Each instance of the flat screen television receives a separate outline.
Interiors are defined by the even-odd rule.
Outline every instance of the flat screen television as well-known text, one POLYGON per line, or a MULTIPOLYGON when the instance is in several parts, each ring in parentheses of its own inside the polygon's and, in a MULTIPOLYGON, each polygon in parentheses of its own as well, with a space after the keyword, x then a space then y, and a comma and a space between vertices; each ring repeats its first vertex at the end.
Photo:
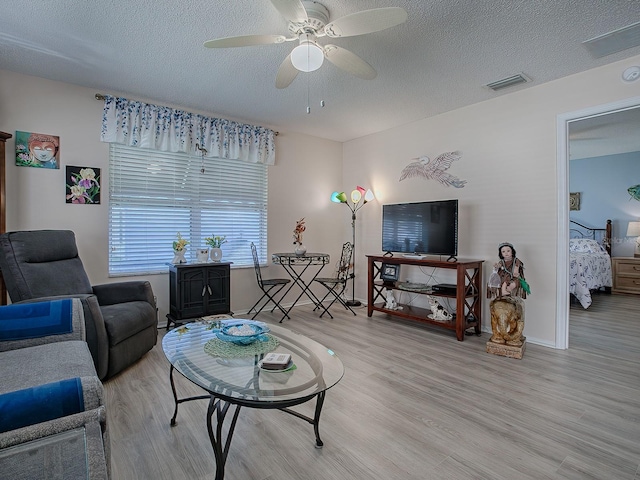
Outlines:
POLYGON ((383 205, 382 232, 382 248, 383 252, 425 255, 447 255, 454 258, 457 254, 458 232, 458 200, 451 200, 383 205))

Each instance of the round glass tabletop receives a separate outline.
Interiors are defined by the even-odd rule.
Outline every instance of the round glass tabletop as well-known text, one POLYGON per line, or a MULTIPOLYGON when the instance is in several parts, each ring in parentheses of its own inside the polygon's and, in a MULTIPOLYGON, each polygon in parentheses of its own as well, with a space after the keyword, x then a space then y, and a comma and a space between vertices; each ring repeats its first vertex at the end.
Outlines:
MULTIPOLYGON (((268 324, 270 330, 260 341, 247 345, 238 345, 218 339, 216 325, 210 322, 195 322, 173 329, 165 335, 162 342, 163 350, 171 365, 186 378, 211 393, 231 403, 249 403, 262 408, 278 408, 280 404, 309 398, 327 390, 339 382, 344 373, 343 364, 333 351, 309 338, 279 326, 268 324), (270 351, 291 354, 293 365, 284 371, 268 371, 261 368, 258 362, 270 351)), ((243 320, 231 319, 235 323, 243 320)))

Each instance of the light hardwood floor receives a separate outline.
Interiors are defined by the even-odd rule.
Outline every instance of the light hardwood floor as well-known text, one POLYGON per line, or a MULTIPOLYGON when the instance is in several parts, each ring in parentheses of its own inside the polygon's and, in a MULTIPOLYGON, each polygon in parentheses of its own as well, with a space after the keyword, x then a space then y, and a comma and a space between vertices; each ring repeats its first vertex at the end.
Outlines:
MULTIPOLYGON (((640 297, 598 295, 589 309, 571 307, 570 350, 561 351, 529 344, 522 360, 486 354, 485 345, 490 335, 470 336, 458 343, 453 333, 395 320, 379 313, 368 319, 365 308, 358 309, 356 317, 334 306, 334 319, 319 319, 308 306, 299 307, 284 326, 308 336, 337 352, 347 370, 342 381, 328 392, 319 427, 325 448, 315 449, 312 426, 280 411, 242 409, 231 446, 225 477, 230 480, 469 479, 640 479, 640 297)), ((113 479, 211 479, 214 475, 214 460, 206 429, 206 400, 181 404, 175 428, 168 424, 174 408, 168 377, 169 365, 161 350, 161 329, 158 345, 138 363, 105 384, 111 442, 113 479)), ((177 384, 182 395, 199 394, 197 387, 180 377, 177 384)), ((279 319, 267 313, 259 318, 270 323, 279 319)), ((312 404, 300 410, 312 414, 312 404)))

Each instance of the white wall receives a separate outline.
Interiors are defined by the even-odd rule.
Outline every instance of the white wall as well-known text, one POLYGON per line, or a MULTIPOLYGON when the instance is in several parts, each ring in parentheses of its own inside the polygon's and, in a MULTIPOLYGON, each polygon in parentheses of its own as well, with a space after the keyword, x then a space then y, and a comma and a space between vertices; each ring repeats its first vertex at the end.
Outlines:
MULTIPOLYGON (((108 278, 108 144, 99 141, 103 103, 94 99, 95 90, 0 70, 0 130, 15 135, 7 143, 6 183, 7 187, 7 230, 66 229, 75 231, 80 255, 92 283, 96 284, 135 279, 141 277, 108 278), (52 134, 60 137, 60 170, 49 170, 15 166, 14 159, 16 130, 52 134), (102 169, 102 193, 100 205, 74 205, 65 203, 65 169, 66 165, 98 167, 102 169)), ((298 134, 282 132, 276 139, 276 165, 269 168, 268 252, 293 251, 292 235, 296 220, 305 216, 308 228, 303 239, 311 250, 327 251, 336 259, 340 251, 340 241, 334 238, 336 216, 330 201, 330 194, 342 180, 342 147, 339 143, 298 134)), ((232 311, 245 312, 259 296, 253 268, 232 269, 232 311)), ((160 324, 164 322, 168 307, 168 275, 162 274, 143 277, 150 281, 158 299, 160 324)), ((280 266, 270 266, 262 273, 265 277, 286 275, 280 266)), ((167 245, 168 261, 172 258, 171 245, 167 245)), ((118 92, 99 92, 113 94, 118 92)))
MULTIPOLYGON (((357 297, 366 298, 366 266, 362 254, 380 254, 381 204, 412 201, 458 198, 460 202, 459 237, 459 257, 485 259, 483 275, 485 283, 497 258, 497 244, 506 241, 513 243, 526 268, 525 273, 533 293, 526 301, 526 320, 525 333, 530 342, 555 346, 557 276, 555 262, 567 260, 556 258, 558 239, 558 219, 556 133, 558 115, 637 96, 640 92, 640 82, 625 85, 619 77, 627 66, 640 64, 640 56, 628 60, 527 89, 349 142, 344 144, 343 189, 350 190, 357 184, 374 189, 378 202, 361 210, 358 221, 360 237, 356 292, 357 297), (452 150, 462 150, 462 159, 454 163, 448 172, 468 181, 464 188, 458 189, 417 178, 398 181, 402 169, 415 157, 426 155, 431 157, 452 150)), ((483 304, 484 328, 489 328, 488 301, 483 304)))
POLYGON ((592 227, 602 227, 608 218, 612 220, 612 256, 633 257, 635 242, 635 238, 626 236, 628 222, 640 220, 640 202, 631 198, 626 189, 640 182, 640 152, 628 153, 572 160, 570 164, 570 192, 581 192, 581 203, 580 210, 570 212, 570 218, 584 225, 592 227))
MULTIPOLYGON (((358 213, 357 277, 356 298, 366 299, 366 264, 364 254, 380 254, 381 205, 385 203, 456 198, 460 199, 460 228, 459 257, 485 259, 485 282, 496 259, 498 242, 511 241, 524 263, 533 294, 526 300, 527 316, 525 331, 529 341, 551 346, 555 345, 557 275, 556 270, 558 236, 556 124, 559 115, 640 95, 640 83, 624 84, 619 77, 627 66, 640 64, 640 56, 538 86, 345 143, 341 144, 283 131, 277 140, 277 165, 269 170, 269 251, 292 251, 292 232, 296 219, 306 216, 308 229, 303 240, 310 250, 327 250, 336 260, 341 243, 351 237, 349 210, 328 200, 332 190, 350 191, 357 185, 373 189, 378 198, 358 213), (469 182, 462 190, 419 179, 398 180, 401 171, 415 156, 434 156, 450 150, 462 150, 462 159, 452 165, 450 172, 469 182)), ((61 136, 61 165, 100 166, 105 180, 108 173, 108 146, 99 142, 102 103, 93 99, 93 90, 0 70, 0 130, 12 133, 19 129, 61 136)), ((77 233, 80 252, 93 284, 118 280, 107 278, 107 191, 100 206, 81 206, 64 204, 64 169, 55 172, 19 167, 7 162, 7 229, 70 228, 77 233)), ((245 269, 232 271, 232 309, 239 311, 249 307, 258 294, 252 270, 245 269)), ((168 281, 165 274, 149 277, 159 300, 162 320, 167 309, 168 281)), ((266 276, 283 275, 279 267, 269 267, 266 276)), ((484 325, 488 325, 488 303, 484 302, 484 325)), ((15 147, 12 140, 7 143, 9 153, 15 147)))

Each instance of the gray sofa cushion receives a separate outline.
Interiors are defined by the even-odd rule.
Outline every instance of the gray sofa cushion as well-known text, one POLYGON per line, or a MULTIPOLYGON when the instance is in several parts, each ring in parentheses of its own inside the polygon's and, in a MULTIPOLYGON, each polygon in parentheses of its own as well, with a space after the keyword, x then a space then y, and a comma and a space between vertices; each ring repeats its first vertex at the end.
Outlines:
POLYGON ((84 396, 86 408, 94 408, 104 403, 102 385, 98 380, 91 356, 85 341, 67 341, 65 342, 57 342, 3 352, 0 356, 1 362, 0 371, 2 379, 0 383, 0 393, 4 393, 37 386, 46 383, 58 381, 76 377, 96 377, 94 392, 84 396), (91 396, 96 398, 87 405, 91 396))

